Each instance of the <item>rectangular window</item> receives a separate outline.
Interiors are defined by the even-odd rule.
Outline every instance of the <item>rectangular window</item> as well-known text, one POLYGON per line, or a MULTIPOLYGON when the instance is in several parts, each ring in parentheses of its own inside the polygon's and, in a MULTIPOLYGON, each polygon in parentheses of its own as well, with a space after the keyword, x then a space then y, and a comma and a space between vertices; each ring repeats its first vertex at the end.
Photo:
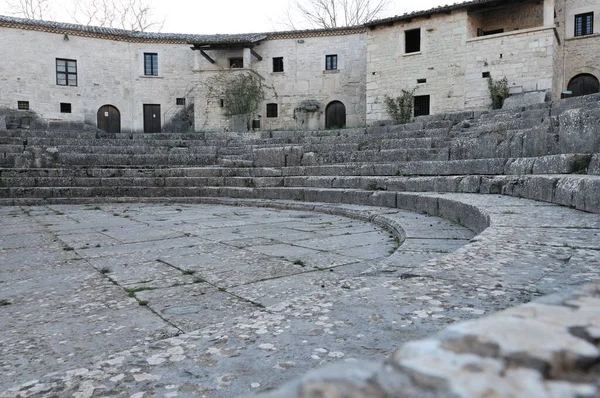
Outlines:
POLYGON ((64 59, 60 59, 56 58, 56 75, 57 85, 66 86, 77 86, 77 61, 73 60, 64 59))
POLYGON ((158 76, 158 54, 156 53, 144 53, 144 75, 149 76, 158 76))
POLYGON ((229 60, 230 68, 233 69, 240 69, 244 67, 243 62, 243 58, 230 58, 229 60))
POLYGON ((414 116, 422 116, 429 115, 430 113, 430 96, 428 95, 425 95, 421 96, 414 96, 414 116))
POLYGON ((409 30, 405 31, 405 53, 413 53, 421 51, 421 29, 419 28, 417 29, 409 30))
POLYGON ((60 112, 63 113, 71 113, 71 103, 60 103, 60 112))
POLYGON ((18 109, 21 110, 29 110, 29 101, 18 101, 18 109))
POLYGON ((186 102, 185 98, 176 98, 176 105, 185 105, 186 103, 186 102))
POLYGON ((337 60, 337 55, 326 55, 326 70, 336 70, 338 69, 337 60))
POLYGON ((589 35, 593 34, 593 23, 594 15, 593 11, 588 13, 575 15, 575 36, 580 36, 589 35))
POLYGON ((283 57, 274 57, 273 60, 273 72, 284 72, 284 68, 283 57))
POLYGON ((278 115, 278 105, 274 103, 270 103, 268 104, 267 105, 267 117, 271 118, 273 117, 277 117, 278 115))

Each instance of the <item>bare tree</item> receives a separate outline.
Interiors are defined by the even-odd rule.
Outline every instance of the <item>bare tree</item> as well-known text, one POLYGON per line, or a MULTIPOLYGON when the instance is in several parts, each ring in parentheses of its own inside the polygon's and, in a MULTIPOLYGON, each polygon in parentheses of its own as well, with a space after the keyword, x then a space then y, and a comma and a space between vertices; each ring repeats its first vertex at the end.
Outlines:
POLYGON ((13 15, 29 19, 36 19, 40 20, 44 18, 44 16, 49 17, 50 11, 50 0, 15 0, 7 2, 9 12, 13 15))
POLYGON ((155 18, 151 4, 148 0, 76 0, 73 14, 73 18, 77 23, 105 27, 109 27, 142 32, 152 29, 157 31, 161 30, 164 24, 164 19, 155 18))
POLYGON ((363 24, 376 18, 384 12, 389 4, 390 0, 294 0, 293 5, 290 12, 286 12, 283 23, 292 29, 296 29, 296 21, 306 23, 313 28, 331 28, 358 25, 363 24))

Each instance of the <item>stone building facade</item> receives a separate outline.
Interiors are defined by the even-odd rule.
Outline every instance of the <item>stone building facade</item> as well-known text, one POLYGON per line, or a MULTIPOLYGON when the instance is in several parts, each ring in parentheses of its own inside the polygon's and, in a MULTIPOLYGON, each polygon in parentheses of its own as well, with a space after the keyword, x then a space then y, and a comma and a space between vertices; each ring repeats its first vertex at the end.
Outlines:
POLYGON ((600 12, 600 0, 474 0, 468 2, 376 21, 362 26, 335 29, 240 35, 195 35, 144 33, 40 21, 33 21, 0 16, 0 109, 11 114, 33 113, 48 124, 83 123, 114 131, 156 132, 175 119, 189 117, 187 130, 231 130, 231 117, 225 112, 219 78, 241 73, 251 74, 261 81, 265 89, 265 97, 255 117, 263 129, 315 129, 369 125, 389 117, 384 102, 386 96, 396 97, 404 90, 415 92, 415 115, 483 108, 491 104, 486 77, 507 78, 511 94, 534 92, 549 93, 555 98, 565 95, 599 91, 600 67, 600 12))

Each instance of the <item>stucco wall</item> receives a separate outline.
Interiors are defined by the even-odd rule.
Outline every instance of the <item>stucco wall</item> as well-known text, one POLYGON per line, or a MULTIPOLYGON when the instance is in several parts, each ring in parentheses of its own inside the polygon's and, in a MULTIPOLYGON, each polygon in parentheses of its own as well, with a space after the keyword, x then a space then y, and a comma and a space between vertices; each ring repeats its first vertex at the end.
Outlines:
POLYGON ((132 43, 68 35, 68 41, 63 34, 58 34, 8 28, 0 28, 0 34, 2 38, 0 64, 0 106, 15 109, 18 101, 29 101, 31 110, 46 118, 61 120, 86 122, 96 126, 97 111, 102 105, 111 104, 118 108, 121 114, 122 131, 143 131, 143 104, 160 104, 163 121, 177 109, 176 97, 185 97, 188 84, 194 77, 192 70, 194 55, 188 45, 132 43), (77 87, 56 85, 56 58, 77 60, 77 87), (144 77, 143 52, 158 53, 159 67, 157 77, 144 77), (72 113, 60 113, 60 102, 72 103, 72 113))

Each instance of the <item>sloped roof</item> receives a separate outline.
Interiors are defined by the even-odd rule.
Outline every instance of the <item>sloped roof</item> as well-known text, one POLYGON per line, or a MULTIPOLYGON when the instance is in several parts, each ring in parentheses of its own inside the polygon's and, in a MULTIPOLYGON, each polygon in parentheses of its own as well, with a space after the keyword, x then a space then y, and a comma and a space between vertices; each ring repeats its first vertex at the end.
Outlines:
POLYGON ((209 35, 187 34, 143 32, 125 30, 106 27, 89 26, 67 23, 27 19, 0 15, 0 26, 43 31, 64 34, 75 34, 83 36, 109 38, 114 40, 129 41, 180 43, 194 43, 217 44, 240 43, 254 43, 266 39, 268 35, 263 33, 243 34, 219 34, 209 35))
POLYGON ((365 24, 366 27, 374 27, 380 25, 384 25, 396 22, 409 21, 415 18, 422 17, 427 17, 435 14, 444 13, 449 13, 456 10, 471 9, 494 4, 503 4, 524 2, 524 0, 471 0, 464 2, 456 3, 437 7, 426 10, 416 11, 397 16, 375 20, 372 21, 365 24))

